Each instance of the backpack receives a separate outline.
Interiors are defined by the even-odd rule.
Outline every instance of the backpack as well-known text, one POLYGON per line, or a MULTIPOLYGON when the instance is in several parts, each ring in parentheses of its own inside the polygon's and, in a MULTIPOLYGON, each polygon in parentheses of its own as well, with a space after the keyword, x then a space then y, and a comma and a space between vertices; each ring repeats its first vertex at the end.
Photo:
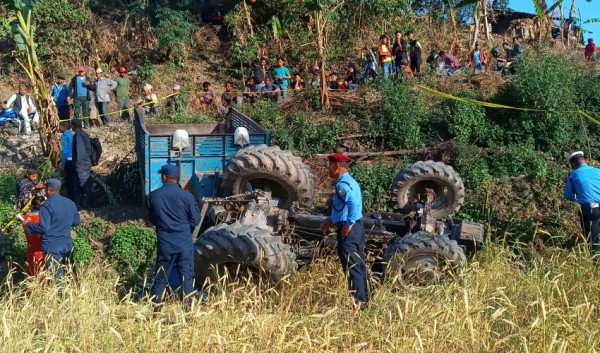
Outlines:
POLYGON ((100 140, 97 138, 90 138, 91 145, 92 149, 91 156, 91 162, 92 166, 97 166, 101 157, 102 153, 102 146, 100 140))

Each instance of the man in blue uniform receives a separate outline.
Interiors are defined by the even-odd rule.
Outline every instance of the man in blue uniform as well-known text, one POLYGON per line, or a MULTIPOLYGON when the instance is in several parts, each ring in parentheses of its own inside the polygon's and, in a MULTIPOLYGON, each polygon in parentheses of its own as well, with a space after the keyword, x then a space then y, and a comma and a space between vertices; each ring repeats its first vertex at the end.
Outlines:
POLYGON ((73 243, 71 237, 71 228, 80 224, 80 216, 74 203, 70 200, 60 195, 61 183, 58 179, 48 179, 45 184, 45 191, 48 198, 40 208, 40 223, 31 223, 27 220, 23 221, 28 233, 40 233, 42 242, 42 251, 46 260, 46 268, 54 271, 55 280, 59 281, 62 277, 64 273, 64 265, 70 258, 73 247, 73 243))
POLYGON ((177 166, 168 164, 162 166, 159 172, 162 176, 163 187, 151 192, 148 198, 150 220, 156 229, 157 237, 157 257, 155 269, 155 279, 151 291, 155 305, 155 311, 159 311, 163 293, 168 282, 168 277, 174 267, 180 277, 183 289, 183 295, 184 301, 189 302, 193 289, 194 267, 194 250, 192 238, 192 232, 200 220, 200 214, 198 206, 192 194, 180 188, 177 184, 179 173, 177 166))
POLYGON ((61 138, 61 151, 60 172, 61 176, 65 178, 66 187, 68 196, 71 200, 75 200, 75 181, 73 178, 73 173, 68 173, 66 172, 73 169, 72 163, 72 159, 73 145, 74 136, 70 129, 70 124, 69 120, 64 122, 60 122, 59 127, 59 131, 62 133, 61 138))
POLYGON ((588 166, 582 151, 578 151, 571 154, 569 158, 569 162, 573 171, 568 175, 564 191, 564 197, 568 200, 577 202, 581 205, 582 226, 592 254, 597 254, 600 250, 600 169, 588 166))
POLYGON ((355 302, 363 307, 368 301, 367 276, 365 261, 365 229, 361 221, 362 217, 362 196, 360 187, 356 181, 348 172, 348 165, 351 159, 343 154, 333 154, 328 156, 330 177, 337 179, 332 205, 332 214, 321 225, 321 230, 326 234, 331 226, 337 227, 338 253, 343 270, 348 275, 349 287, 354 293, 355 302))
POLYGON ((92 147, 90 137, 82 128, 82 122, 78 119, 72 119, 71 124, 74 135, 72 145, 72 161, 66 170, 68 175, 67 180, 72 180, 73 186, 73 199, 78 209, 92 206, 92 201, 91 194, 93 181, 90 172, 92 166, 91 161, 92 147))

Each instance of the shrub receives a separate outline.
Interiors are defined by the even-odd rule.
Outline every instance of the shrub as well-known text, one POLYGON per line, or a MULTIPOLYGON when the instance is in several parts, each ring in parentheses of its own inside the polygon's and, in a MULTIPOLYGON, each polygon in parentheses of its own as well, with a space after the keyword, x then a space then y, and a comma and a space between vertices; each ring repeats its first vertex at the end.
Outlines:
POLYGON ((256 122, 268 131, 270 132, 276 128, 279 120, 282 119, 282 114, 278 104, 264 101, 257 101, 254 106, 246 105, 242 106, 242 111, 252 118, 256 122))
POLYGON ((401 169, 399 165, 386 162, 382 157, 377 163, 361 164, 357 164, 351 168, 351 174, 357 181, 361 188, 363 199, 363 206, 366 211, 375 211, 384 212, 391 211, 389 204, 389 190, 393 179, 399 170, 401 169))
POLYGON ((377 111, 374 112, 374 118, 371 124, 370 130, 371 134, 383 141, 383 145, 388 149, 392 149, 415 148, 423 146, 424 141, 422 131, 422 126, 428 123, 428 109, 418 89, 409 87, 409 83, 383 79, 381 83, 381 101, 377 111))
POLYGON ((540 112, 507 110, 501 109, 490 110, 490 115, 503 131, 498 142, 503 145, 520 144, 526 143, 538 150, 551 153, 557 157, 562 154, 563 149, 583 142, 583 137, 581 133, 581 119, 574 113, 563 113, 562 111, 576 109, 577 95, 575 90, 576 74, 579 70, 567 57, 542 53, 538 56, 534 57, 527 56, 518 62, 517 72, 500 90, 494 99, 495 102, 511 106, 544 110, 540 112))
MULTIPOLYGON (((479 145, 484 145, 489 133, 495 130, 491 125, 491 122, 487 120, 485 109, 481 106, 449 99, 443 103, 444 120, 448 125, 448 131, 455 136, 457 141, 468 143, 476 143, 479 145)), ((458 97, 470 99, 479 99, 473 91, 462 91, 457 94, 458 97)))
POLYGON ((113 260, 115 267, 119 274, 128 280, 131 280, 142 275, 148 266, 156 257, 156 236, 153 230, 134 225, 117 227, 114 233, 109 239, 108 248, 108 253, 113 260))
POLYGON ((10 170, 0 174, 0 200, 10 202, 10 200, 14 199, 16 190, 16 186, 17 174, 15 170, 10 170))
POLYGON ((99 218, 95 218, 91 223, 80 225, 74 228, 75 232, 77 233, 78 237, 87 238, 97 241, 105 235, 106 231, 106 223, 103 219, 99 218))
POLYGON ((88 50, 82 45, 81 37, 85 32, 86 25, 89 24, 89 17, 86 9, 68 1, 40 0, 35 3, 35 10, 33 13, 33 20, 36 25, 36 42, 39 43, 38 56, 42 59, 51 59, 57 57, 66 57, 73 61, 77 61, 88 54, 88 50))
POLYGON ((327 122, 320 122, 318 117, 312 116, 306 113, 298 112, 288 117, 273 133, 274 143, 284 149, 295 150, 302 156, 306 156, 327 151, 331 151, 337 144, 341 125, 339 121, 327 122))
POLYGON ((73 262, 75 265, 91 261, 94 257, 94 253, 91 247, 88 237, 83 236, 79 236, 73 240, 74 247, 72 256, 73 262))
POLYGON ((177 65, 182 66, 187 56, 186 50, 186 46, 191 44, 191 33, 198 28, 190 20, 192 17, 189 11, 185 10, 176 10, 168 7, 158 6, 156 10, 156 18, 159 24, 155 27, 155 31, 160 47, 166 49, 165 56, 168 60, 172 60, 177 65))

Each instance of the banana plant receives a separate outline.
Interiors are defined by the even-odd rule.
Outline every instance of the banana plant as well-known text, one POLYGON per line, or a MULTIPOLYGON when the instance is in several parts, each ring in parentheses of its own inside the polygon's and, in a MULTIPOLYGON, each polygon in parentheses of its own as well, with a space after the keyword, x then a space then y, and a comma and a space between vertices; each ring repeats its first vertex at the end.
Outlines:
POLYGON ((61 154, 60 133, 58 129, 59 121, 58 114, 56 108, 53 104, 47 87, 44 78, 42 66, 39 61, 36 53, 37 45, 35 41, 35 27, 32 21, 32 15, 34 10, 35 0, 2 0, 9 14, 8 22, 10 23, 12 36, 16 46, 14 54, 15 60, 23 70, 23 72, 28 78, 33 89, 33 94, 38 104, 38 110, 40 117, 40 137, 43 150, 55 167, 59 163, 61 154))
POLYGON ((284 54, 282 39, 286 33, 289 26, 291 22, 291 19, 287 19, 282 23, 277 16, 273 15, 271 19, 272 30, 273 36, 279 47, 280 54, 284 54))

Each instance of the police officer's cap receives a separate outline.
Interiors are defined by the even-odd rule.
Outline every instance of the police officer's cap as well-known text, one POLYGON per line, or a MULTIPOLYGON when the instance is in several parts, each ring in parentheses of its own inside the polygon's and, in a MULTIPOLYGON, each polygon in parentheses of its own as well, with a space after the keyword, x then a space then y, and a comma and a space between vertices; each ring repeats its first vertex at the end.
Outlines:
POLYGON ((584 152, 582 151, 575 151, 577 152, 573 152, 568 158, 569 162, 571 162, 577 158, 579 157, 583 157, 584 156, 584 152))
POLYGON ((71 121, 71 126, 75 128, 81 128, 82 126, 81 120, 80 120, 76 118, 72 120, 71 121))
POLYGON ((347 163, 351 162, 351 158, 343 154, 339 154, 331 154, 327 157, 330 162, 343 162, 347 163))
POLYGON ((61 187, 61 181, 56 179, 50 179, 46 180, 45 184, 47 187, 51 187, 55 189, 60 189, 61 187))
POLYGON ((179 174, 178 166, 170 164, 164 164, 158 172, 160 174, 162 174, 166 176, 167 177, 177 177, 179 174))

